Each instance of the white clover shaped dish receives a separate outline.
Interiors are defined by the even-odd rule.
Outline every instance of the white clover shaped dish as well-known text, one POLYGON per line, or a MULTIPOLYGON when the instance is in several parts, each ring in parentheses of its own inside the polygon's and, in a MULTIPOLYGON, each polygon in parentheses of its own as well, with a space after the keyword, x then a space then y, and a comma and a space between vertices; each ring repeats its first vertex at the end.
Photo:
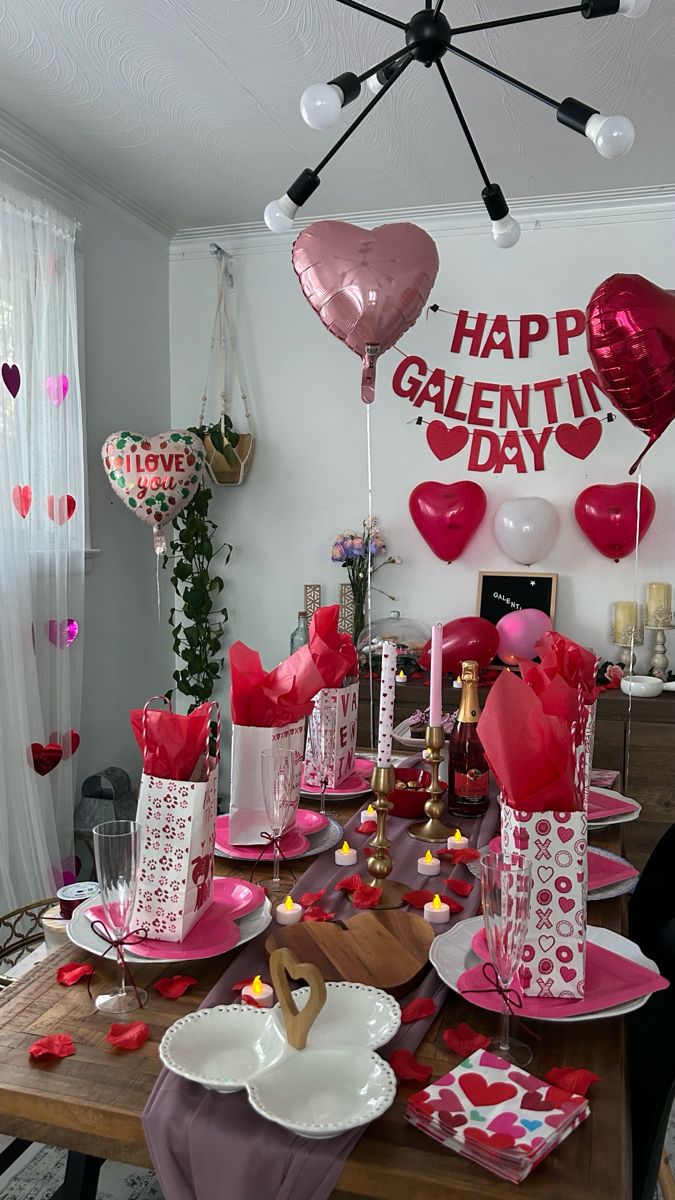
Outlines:
MULTIPOLYGON (((281 1005, 265 1010, 238 1004, 222 1005, 188 1014, 167 1030, 158 1048, 162 1064, 173 1072, 208 1089, 224 1093, 246 1089, 252 1107, 264 1117, 297 1134, 311 1138, 329 1138, 369 1123, 387 1110, 396 1096, 396 1079, 392 1069, 375 1051, 390 1041, 401 1025, 401 1012, 398 1003, 383 990, 352 982, 327 982, 325 1003, 308 1032, 306 1048, 297 1051, 287 1041, 281 1005)), ((310 996, 310 987, 299 987, 291 995, 301 1013, 310 996)))

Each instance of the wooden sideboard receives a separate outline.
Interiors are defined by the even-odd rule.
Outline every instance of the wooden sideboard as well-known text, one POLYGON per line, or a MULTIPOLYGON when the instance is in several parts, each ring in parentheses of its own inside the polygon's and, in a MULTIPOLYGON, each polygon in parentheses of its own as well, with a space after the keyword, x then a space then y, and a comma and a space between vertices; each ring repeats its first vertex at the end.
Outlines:
MULTIPOLYGON (((665 693, 653 699, 633 699, 629 722, 629 698, 618 690, 602 692, 598 701, 594 761, 595 766, 615 769, 620 772, 619 788, 642 804, 643 811, 639 820, 625 826, 627 857, 641 869, 655 844, 675 818, 675 693, 665 693)), ((418 709, 423 709, 428 703, 428 685, 421 682, 397 685, 395 720, 397 724, 418 709)), ((362 678, 360 686, 358 745, 370 746, 369 698, 370 681, 362 678)), ((443 692, 443 709, 450 712, 457 707, 459 692, 448 685, 443 692)), ((373 681, 373 728, 377 729, 379 682, 373 681)), ((480 690, 481 705, 485 700, 488 691, 480 690)))

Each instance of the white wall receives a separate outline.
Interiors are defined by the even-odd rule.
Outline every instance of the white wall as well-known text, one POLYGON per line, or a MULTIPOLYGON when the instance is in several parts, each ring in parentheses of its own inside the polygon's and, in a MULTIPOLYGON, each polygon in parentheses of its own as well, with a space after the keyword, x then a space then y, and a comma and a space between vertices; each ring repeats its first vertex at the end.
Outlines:
MULTIPOLYGON (((219 489, 213 509, 222 534, 236 547, 226 574, 230 640, 240 638, 260 650, 269 668, 285 655, 306 580, 323 584, 323 602, 336 601, 344 573, 330 562, 330 546, 337 530, 358 526, 367 509, 365 410, 359 398, 359 366, 356 357, 326 331, 305 300, 290 263, 290 240, 237 236, 228 241, 225 230, 221 242, 235 251, 237 317, 258 434, 256 457, 244 487, 219 489)), ((492 517, 501 500, 515 495, 542 495, 559 508, 563 524, 557 545, 536 570, 559 572, 557 628, 609 654, 609 602, 633 596, 633 565, 629 558, 616 565, 594 552, 572 518, 573 499, 592 482, 622 482, 645 439, 621 418, 606 426, 599 446, 585 462, 568 456, 552 443, 541 473, 469 474, 466 451, 442 463, 432 456, 422 430, 409 423, 419 412, 392 392, 391 378, 399 357, 394 349, 379 363, 377 399, 372 407, 374 511, 379 515, 391 549, 402 556, 404 565, 383 570, 377 581, 397 596, 396 608, 429 623, 475 612, 478 571, 521 569, 502 554, 492 533, 492 517), (487 518, 460 560, 448 567, 431 553, 413 525, 408 512, 408 493, 422 480, 475 479, 489 496, 487 518)), ((567 307, 584 308, 596 284, 615 271, 637 272, 672 288, 672 251, 675 217, 661 206, 653 209, 559 215, 530 219, 519 246, 505 253, 494 247, 484 227, 448 230, 436 237, 442 266, 431 296, 442 308, 549 314, 567 307)), ((215 297, 215 268, 207 250, 214 233, 173 246, 171 272, 172 422, 180 426, 193 418, 203 384, 215 297)), ((451 356, 448 350, 449 319, 438 315, 420 323, 401 340, 402 347, 467 378, 512 381, 538 380, 590 366, 583 343, 561 364, 551 337, 527 361, 504 365, 496 353, 481 368, 466 354, 451 356)), ((657 495, 657 517, 641 548, 640 580, 675 579, 672 539, 673 493, 671 432, 646 458, 643 480, 657 495)), ((393 605, 376 595, 375 613, 385 614, 393 605)), ((540 401, 540 418, 531 420, 537 430, 546 425, 540 401)), ((651 651, 646 646, 640 658, 647 666, 651 651)))

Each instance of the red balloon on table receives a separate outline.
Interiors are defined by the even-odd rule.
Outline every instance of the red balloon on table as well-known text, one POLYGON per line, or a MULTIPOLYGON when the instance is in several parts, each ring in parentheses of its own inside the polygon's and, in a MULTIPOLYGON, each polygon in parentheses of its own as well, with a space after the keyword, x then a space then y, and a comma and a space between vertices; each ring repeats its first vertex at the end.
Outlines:
POLYGON ((586 311, 587 347, 601 386, 614 406, 637 428, 648 435, 649 443, 629 470, 632 475, 647 452, 675 418, 675 292, 662 289, 640 275, 615 274, 600 284, 593 294, 586 311))
MULTIPOLYGON (((460 674, 462 661, 467 660, 475 660, 481 669, 487 667, 497 652, 499 641, 499 634, 495 626, 485 618, 470 616, 456 619, 443 625, 442 648, 442 667, 444 672, 449 672, 456 676, 460 674)), ((419 659, 419 664, 423 670, 429 669, 430 663, 430 654, 431 640, 424 647, 419 659)))
POLYGON ((448 484, 426 481, 414 488, 409 498, 409 509, 416 527, 435 554, 446 562, 451 562, 460 557, 484 518, 487 504, 485 492, 480 485, 472 481, 462 481, 448 484))
POLYGON ((292 263, 307 299, 326 327, 363 360, 361 398, 367 404, 374 400, 376 363, 379 356, 387 351, 417 320, 427 301, 439 268, 438 252, 432 237, 412 223, 395 223, 367 230, 348 223, 333 220, 314 222, 297 237, 292 250, 292 263))
MULTIPOLYGON (((574 510, 576 519, 583 532, 591 543, 600 553, 616 562, 632 553, 635 549, 638 520, 638 484, 631 482, 616 485, 596 484, 586 489, 577 497, 574 510)), ((651 525, 656 511, 656 502, 653 493, 643 485, 640 496, 639 541, 644 537, 651 525)))

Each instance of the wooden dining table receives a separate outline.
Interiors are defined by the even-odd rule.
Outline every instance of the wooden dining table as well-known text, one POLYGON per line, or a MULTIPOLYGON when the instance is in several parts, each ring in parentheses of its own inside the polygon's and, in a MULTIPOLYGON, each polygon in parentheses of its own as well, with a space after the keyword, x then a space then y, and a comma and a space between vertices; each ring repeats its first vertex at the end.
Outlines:
MULTIPOLYGON (((148 990, 148 1005, 136 1015, 150 1026, 150 1036, 138 1052, 115 1051, 104 1040, 111 1019, 94 1009, 84 981, 69 989, 56 982, 56 970, 63 962, 91 960, 91 956, 68 943, 0 994, 0 1133, 67 1148, 76 1167, 58 1200, 87 1200, 97 1194, 83 1183, 82 1155, 151 1167, 140 1117, 161 1068, 157 1047, 166 1029, 179 1017, 197 1008, 237 952, 198 963, 133 966, 134 980, 148 990), (76 1055, 48 1063, 31 1059, 27 1049, 38 1038, 59 1032, 70 1032, 76 1046, 76 1055), (151 986, 158 978, 179 972, 194 975, 199 982, 179 1000, 167 1000, 151 986)), ((535 1049, 530 1071, 542 1078, 552 1066, 585 1067, 600 1077, 590 1092, 591 1117, 561 1145, 517 1188, 448 1150, 405 1122, 406 1100, 419 1085, 400 1085, 394 1105, 367 1129, 346 1162, 332 1200, 476 1200, 506 1200, 517 1195, 528 1200, 631 1200, 630 1120, 624 1017, 577 1022, 533 1022, 526 1035, 535 1049)), ((460 1059, 444 1045, 442 1031, 464 1021, 480 1032, 494 1034, 496 1017, 451 993, 420 1046, 416 1057, 432 1069, 434 1079, 452 1069, 460 1059)), ((625 931, 627 905, 624 897, 589 903, 589 922, 619 932, 625 931)), ((622 824, 592 833, 592 845, 622 853, 622 824)), ((114 962, 96 960, 96 990, 116 972, 114 962)), ((216 859, 217 875, 245 875, 244 864, 216 859)), ((345 822, 364 802, 330 805, 332 815, 345 822)), ((312 860, 294 862, 298 875, 312 860)))

